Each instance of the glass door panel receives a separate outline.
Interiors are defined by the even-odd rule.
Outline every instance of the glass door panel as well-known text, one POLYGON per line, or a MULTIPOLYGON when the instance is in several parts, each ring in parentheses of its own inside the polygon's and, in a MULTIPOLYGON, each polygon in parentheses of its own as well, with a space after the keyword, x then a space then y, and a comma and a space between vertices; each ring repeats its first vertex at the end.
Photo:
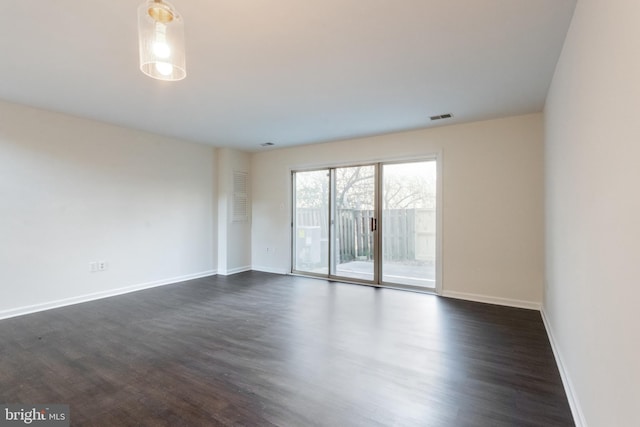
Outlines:
POLYGON ((382 282, 435 289, 436 285, 436 168, 436 160, 410 163, 382 164, 382 222, 381 231, 382 241, 381 245, 382 255, 382 282))
POLYGON ((315 171, 297 172, 293 174, 294 199, 293 232, 293 271, 322 275, 329 275, 329 202, 330 192, 329 169, 315 171))
POLYGON ((331 259, 331 275, 340 277, 373 282, 376 278, 376 244, 376 166, 371 164, 366 166, 342 167, 333 169, 334 187, 332 202, 332 230, 333 241, 331 259))

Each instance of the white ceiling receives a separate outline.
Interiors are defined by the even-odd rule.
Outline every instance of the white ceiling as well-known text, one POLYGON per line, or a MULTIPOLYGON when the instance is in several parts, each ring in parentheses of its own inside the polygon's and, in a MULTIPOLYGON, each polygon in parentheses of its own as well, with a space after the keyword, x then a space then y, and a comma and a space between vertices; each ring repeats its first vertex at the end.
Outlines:
POLYGON ((428 116, 453 112, 455 119, 433 123, 450 124, 541 111, 576 0, 172 0, 184 18, 187 44, 187 78, 179 82, 161 82, 145 76, 138 70, 137 7, 141 0, 4 0, 0 5, 0 95, 2 99, 212 145, 259 151, 261 143, 271 141, 280 147, 433 126, 428 116))

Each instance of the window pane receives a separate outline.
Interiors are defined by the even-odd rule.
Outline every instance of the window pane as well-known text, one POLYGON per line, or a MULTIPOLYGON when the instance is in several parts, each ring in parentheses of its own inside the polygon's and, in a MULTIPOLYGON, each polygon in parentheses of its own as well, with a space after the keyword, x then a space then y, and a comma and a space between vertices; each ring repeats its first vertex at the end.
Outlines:
POLYGON ((331 273, 338 276, 370 281, 374 281, 374 267, 375 246, 374 234, 369 223, 375 216, 375 166, 369 166, 344 167, 335 169, 335 233, 335 244, 336 252, 332 258, 335 263, 331 273))
POLYGON ((328 235, 329 177, 329 170, 318 170, 320 171, 298 172, 294 173, 294 196, 295 200, 294 231, 294 270, 304 272, 327 275, 329 271, 328 252, 328 235))
POLYGON ((383 165, 382 258, 382 278, 383 282, 435 288, 436 242, 436 161, 424 161, 422 162, 383 165))

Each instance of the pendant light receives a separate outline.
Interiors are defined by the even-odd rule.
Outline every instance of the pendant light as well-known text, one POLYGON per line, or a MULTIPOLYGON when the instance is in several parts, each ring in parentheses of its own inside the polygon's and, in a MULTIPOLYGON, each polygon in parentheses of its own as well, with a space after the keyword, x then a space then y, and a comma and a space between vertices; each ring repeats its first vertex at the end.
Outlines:
POLYGON ((162 0, 147 0, 138 7, 138 23, 140 70, 145 74, 156 79, 170 81, 183 80, 186 76, 184 38, 184 23, 182 17, 170 3, 162 0))

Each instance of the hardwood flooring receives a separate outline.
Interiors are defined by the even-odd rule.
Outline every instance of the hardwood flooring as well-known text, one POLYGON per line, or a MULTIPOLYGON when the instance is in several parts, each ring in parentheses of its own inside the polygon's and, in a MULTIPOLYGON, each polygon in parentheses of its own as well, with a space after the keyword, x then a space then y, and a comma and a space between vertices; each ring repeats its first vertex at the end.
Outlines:
POLYGON ((442 298, 429 295, 248 271, 229 277, 215 276, 0 321, 0 403, 58 403, 70 405, 72 425, 89 426, 574 426, 548 339, 539 312, 442 298))

